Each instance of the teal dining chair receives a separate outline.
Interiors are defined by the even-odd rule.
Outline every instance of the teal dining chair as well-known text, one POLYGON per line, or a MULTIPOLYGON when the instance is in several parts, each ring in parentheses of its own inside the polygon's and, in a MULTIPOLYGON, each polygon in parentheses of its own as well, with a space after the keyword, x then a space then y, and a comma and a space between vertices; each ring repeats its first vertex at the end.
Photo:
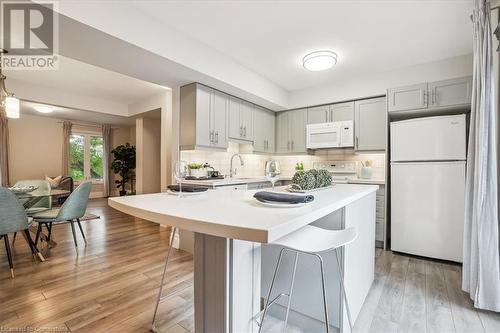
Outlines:
POLYGON ((52 229, 52 224, 56 222, 63 222, 67 221, 70 222, 74 241, 76 248, 78 245, 74 225, 75 221, 78 225, 85 244, 87 244, 86 238, 81 225, 80 220, 85 214, 91 189, 92 185, 90 181, 82 183, 74 190, 61 207, 44 211, 34 215, 33 218, 38 225, 37 233, 35 240, 35 244, 37 244, 42 230, 42 225, 44 225, 48 232, 47 241, 50 241, 52 229))
POLYGON ((27 215, 24 208, 12 191, 4 187, 0 187, 0 239, 3 238, 9 263, 11 277, 14 278, 14 269, 12 255, 8 238, 8 234, 22 231, 24 236, 33 255, 38 256, 41 261, 45 260, 42 255, 38 250, 31 237, 29 230, 32 220, 27 215))

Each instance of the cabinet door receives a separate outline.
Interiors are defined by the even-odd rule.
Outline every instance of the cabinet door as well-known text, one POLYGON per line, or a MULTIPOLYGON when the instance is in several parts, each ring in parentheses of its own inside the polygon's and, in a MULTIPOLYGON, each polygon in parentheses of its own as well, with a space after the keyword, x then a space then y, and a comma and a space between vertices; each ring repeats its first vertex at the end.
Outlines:
POLYGON ((298 110, 290 111, 289 117, 290 139, 291 151, 297 153, 306 152, 306 135, 307 113, 307 109, 300 109, 298 110))
POLYGON ((213 90, 204 86, 198 85, 196 91, 196 145, 205 146, 211 146, 213 136, 211 132, 212 131, 211 124, 211 118, 212 96, 213 90))
POLYGON ((242 129, 240 118, 240 100, 234 97, 229 97, 229 108, 228 112, 229 126, 229 137, 236 139, 241 139, 242 129))
POLYGON ((312 107, 307 109, 307 124, 313 124, 329 122, 330 117, 329 106, 327 105, 325 106, 320 106, 312 107))
POLYGON ((266 144, 265 146, 266 134, 266 114, 265 110, 264 110, 259 107, 255 106, 254 113, 254 126, 253 124, 254 130, 254 151, 259 152, 265 152, 266 144))
POLYGON ((276 151, 279 153, 285 153, 289 152, 290 148, 289 133, 289 126, 288 119, 290 111, 283 112, 278 112, 276 119, 276 151))
POLYGON ((276 116, 274 112, 270 112, 266 111, 266 126, 267 124, 266 133, 266 151, 272 153, 276 152, 276 143, 275 145, 276 137, 276 116))
POLYGON ((219 148, 227 148, 227 116, 228 100, 228 96, 218 91, 214 91, 213 98, 212 126, 214 133, 214 145, 219 148))
POLYGON ((380 98, 370 99, 355 102, 355 150, 385 150, 386 146, 386 130, 387 126, 386 101, 384 97, 380 98))
POLYGON ((445 107, 452 106, 467 105, 471 103, 472 77, 461 78, 448 80, 429 83, 430 103, 431 107, 445 107))
POLYGON ((388 90, 388 112, 422 109, 427 108, 428 102, 427 83, 418 84, 404 87, 393 88, 388 90))
POLYGON ((344 103, 334 104, 330 105, 330 122, 343 121, 353 120, 354 118, 354 102, 346 102, 348 103, 344 103))
POLYGON ((240 101, 240 120, 242 128, 242 132, 243 136, 242 139, 250 141, 252 141, 254 137, 253 118, 254 109, 252 104, 245 101, 240 101))

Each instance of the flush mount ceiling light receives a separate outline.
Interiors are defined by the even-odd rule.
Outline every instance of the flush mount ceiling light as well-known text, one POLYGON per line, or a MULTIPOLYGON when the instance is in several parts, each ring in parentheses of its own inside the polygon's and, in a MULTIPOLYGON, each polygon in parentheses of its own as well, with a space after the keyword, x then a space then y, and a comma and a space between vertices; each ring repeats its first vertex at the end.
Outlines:
POLYGON ((52 107, 44 105, 38 105, 34 106, 34 108, 35 110, 41 113, 50 113, 54 111, 54 109, 52 107))
POLYGON ((2 55, 7 53, 7 51, 0 48, 0 111, 3 109, 5 113, 8 118, 19 118, 20 114, 20 103, 19 99, 15 98, 13 93, 9 93, 6 89, 5 83, 6 77, 2 72, 2 66, 3 64, 2 55))
POLYGON ((334 66, 337 62, 337 53, 330 51, 316 51, 305 55, 302 61, 304 68, 311 71, 319 71, 326 70, 334 66))

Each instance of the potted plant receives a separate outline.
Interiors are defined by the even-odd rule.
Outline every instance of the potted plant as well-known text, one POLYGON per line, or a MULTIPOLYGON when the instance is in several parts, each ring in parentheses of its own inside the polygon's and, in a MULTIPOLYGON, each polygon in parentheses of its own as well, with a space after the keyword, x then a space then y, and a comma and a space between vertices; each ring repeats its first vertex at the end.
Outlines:
POLYGON ((121 179, 115 181, 116 187, 120 189, 119 193, 121 197, 127 194, 125 187, 127 183, 131 180, 133 171, 136 166, 136 148, 128 143, 124 145, 119 145, 110 152, 113 154, 114 161, 111 163, 111 167, 114 173, 119 175, 121 179))
POLYGON ((188 167, 189 175, 193 177, 200 178, 208 176, 204 167, 204 164, 198 163, 190 163, 186 166, 188 167))

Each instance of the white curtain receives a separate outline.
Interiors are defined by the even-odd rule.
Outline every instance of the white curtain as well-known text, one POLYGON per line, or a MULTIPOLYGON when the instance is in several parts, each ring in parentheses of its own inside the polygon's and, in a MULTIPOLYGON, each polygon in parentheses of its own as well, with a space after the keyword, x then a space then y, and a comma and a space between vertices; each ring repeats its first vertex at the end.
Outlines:
POLYGON ((110 163, 111 145, 112 135, 111 137, 112 130, 111 125, 107 124, 103 125, 102 124, 103 146, 103 194, 105 198, 111 195, 110 188, 111 188, 110 183, 110 167, 111 167, 110 163))
POLYGON ((492 43, 492 33, 490 23, 490 5, 489 0, 475 0, 473 18, 474 35, 473 46, 474 58, 472 98, 467 166, 465 218, 463 255, 464 253, 462 288, 469 293, 475 307, 495 311, 500 311, 500 262, 497 178, 496 106, 495 102, 493 62, 492 55, 494 51, 492 43))

